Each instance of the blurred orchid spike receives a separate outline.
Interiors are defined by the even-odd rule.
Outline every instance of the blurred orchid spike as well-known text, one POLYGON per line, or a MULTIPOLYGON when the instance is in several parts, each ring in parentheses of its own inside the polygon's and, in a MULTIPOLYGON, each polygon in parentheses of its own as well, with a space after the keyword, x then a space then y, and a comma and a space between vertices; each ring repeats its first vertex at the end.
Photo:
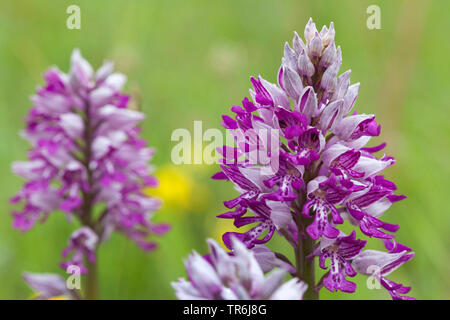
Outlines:
POLYGON ((151 175, 152 167, 148 164, 154 153, 139 136, 140 130, 137 126, 144 118, 143 113, 127 108, 129 97, 121 92, 127 78, 122 74, 113 72, 113 63, 107 62, 96 72, 82 56, 79 50, 75 49, 72 54, 69 75, 52 67, 44 76, 46 84, 31 98, 33 106, 25 120, 26 126, 21 135, 31 144, 28 161, 12 163, 12 171, 27 180, 23 187, 10 202, 22 205, 22 210, 13 211, 13 226, 24 232, 32 228, 36 222, 43 222, 53 211, 62 210, 70 218, 77 218, 83 227, 73 233, 62 257, 71 259, 60 264, 64 269, 73 264, 79 266, 83 273, 90 273, 89 267, 95 266, 97 250, 100 244, 108 239, 112 231, 121 232, 134 241, 144 250, 153 250, 157 245, 148 236, 164 234, 169 229, 168 225, 151 222, 152 213, 160 207, 160 201, 143 193, 144 187, 155 187, 158 181, 151 175), (102 205, 102 211, 96 215, 97 205, 102 205))
POLYGON ((269 269, 270 273, 265 276, 263 271, 264 265, 259 263, 257 256, 261 254, 248 249, 245 245, 233 237, 232 244, 233 251, 229 254, 213 240, 208 240, 210 255, 202 256, 195 252, 189 256, 185 263, 189 281, 180 279, 172 284, 178 298, 182 300, 295 300, 301 299, 306 288, 305 284, 297 279, 293 279, 283 284, 283 279, 288 271, 282 268, 269 269))

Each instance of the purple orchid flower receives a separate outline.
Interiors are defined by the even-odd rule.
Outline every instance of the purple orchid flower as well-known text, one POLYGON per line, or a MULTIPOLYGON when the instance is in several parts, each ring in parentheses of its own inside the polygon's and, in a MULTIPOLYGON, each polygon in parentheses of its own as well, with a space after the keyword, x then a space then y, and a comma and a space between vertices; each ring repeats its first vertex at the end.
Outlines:
POLYGON ((315 212, 315 220, 306 229, 310 237, 315 240, 324 235, 329 238, 335 238, 339 235, 339 231, 328 222, 328 212, 331 212, 333 224, 342 224, 344 221, 335 205, 340 204, 353 192, 359 190, 360 187, 352 184, 350 186, 341 185, 335 175, 332 175, 328 178, 320 176, 309 182, 307 194, 308 200, 303 207, 302 214, 305 218, 310 218, 310 208, 315 212))
POLYGON ((67 262, 60 263, 65 270, 70 266, 74 265, 79 267, 82 274, 86 274, 88 271, 86 267, 84 266, 83 261, 85 257, 93 264, 96 260, 95 251, 98 244, 98 237, 96 233, 88 227, 82 227, 74 232, 70 238, 68 247, 64 250, 62 254, 64 258, 68 257, 72 252, 72 258, 67 262))
MULTIPOLYGON (((296 266, 285 257, 285 261, 297 270, 291 273, 309 285, 304 297, 317 300, 314 266, 315 251, 323 268, 325 259, 330 258, 332 264, 329 275, 323 280, 323 285, 332 291, 340 290, 347 292, 355 292, 355 285, 344 277, 354 275, 357 270, 351 267, 366 242, 358 239, 353 231, 349 236, 342 236, 341 226, 346 220, 361 230, 364 236, 381 239, 393 247, 398 246, 395 237, 399 226, 381 220, 381 216, 394 204, 406 196, 394 194, 397 186, 383 177, 382 172, 396 162, 393 158, 385 155, 376 156, 386 145, 367 146, 371 139, 380 135, 381 129, 373 114, 361 114, 354 110, 360 84, 350 84, 350 70, 339 74, 342 63, 342 49, 335 44, 335 30, 333 24, 318 31, 311 18, 305 28, 303 40, 296 32, 291 46, 286 42, 276 85, 259 76, 251 79, 250 97, 243 100, 242 107, 232 107, 234 116, 223 115, 223 125, 234 138, 235 145, 226 145, 219 149, 223 157, 221 169, 213 178, 232 181, 240 195, 230 201, 225 202, 226 207, 234 210, 218 216, 233 220, 236 227, 250 226, 250 230, 245 232, 225 233, 223 239, 230 249, 232 236, 238 237, 249 249, 268 242, 278 233, 294 248, 296 266), (256 151, 269 158, 270 165, 261 161, 252 161, 251 153, 256 151), (247 132, 261 128, 267 129, 276 140, 270 139, 261 134, 247 132), (327 248, 322 246, 326 242, 334 243, 327 248), (256 215, 247 216, 249 210, 256 215), (352 247, 352 254, 345 252, 352 247)), ((394 299, 406 289, 383 279, 394 299)))
POLYGON ((323 285, 329 290, 333 292, 339 290, 349 293, 353 293, 356 288, 356 284, 346 279, 346 276, 353 277, 357 274, 351 265, 351 261, 358 256, 361 251, 364 247, 367 241, 357 240, 355 232, 354 231, 349 235, 342 234, 333 240, 322 236, 319 246, 315 251, 314 254, 319 257, 319 266, 323 269, 327 269, 325 265, 326 260, 330 258, 330 264, 328 276, 323 277, 323 285))
POLYGON ((377 218, 386 210, 382 207, 389 205, 395 200, 400 198, 389 198, 393 193, 396 188, 394 184, 386 180, 382 176, 378 176, 372 179, 373 183, 370 187, 366 188, 366 192, 353 198, 346 203, 347 209, 350 214, 355 220, 359 221, 359 225, 362 232, 367 236, 385 239, 394 238, 394 235, 385 233, 381 229, 392 232, 398 231, 399 226, 397 225, 386 223, 377 218))

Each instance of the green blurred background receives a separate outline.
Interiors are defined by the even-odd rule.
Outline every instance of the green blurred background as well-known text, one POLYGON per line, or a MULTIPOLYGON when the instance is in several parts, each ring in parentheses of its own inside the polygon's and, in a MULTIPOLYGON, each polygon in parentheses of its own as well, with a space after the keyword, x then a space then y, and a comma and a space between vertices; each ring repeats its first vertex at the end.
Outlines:
MULTIPOLYGON (((450 44, 448 16, 450 1, 377 1, 373 0, 333 1, 270 1, 266 0, 188 1, 75 1, 12 1, 2 0, 0 7, 0 299, 25 299, 32 293, 20 277, 23 271, 64 273, 58 266, 61 251, 75 225, 68 223, 61 212, 54 212, 45 224, 39 225, 24 235, 11 227, 9 198, 20 188, 23 181, 10 173, 11 161, 24 160, 28 144, 17 135, 24 125, 22 121, 31 105, 29 99, 37 85, 42 85, 42 73, 52 64, 67 72, 71 50, 77 46, 96 69, 106 59, 115 61, 117 69, 128 76, 127 90, 148 115, 143 125, 144 137, 158 150, 154 160, 162 185, 157 194, 166 200, 162 210, 156 214, 156 220, 172 222, 173 230, 159 240, 160 249, 147 255, 121 235, 116 234, 101 249, 99 254, 102 297, 112 299, 175 299, 169 283, 185 275, 182 259, 193 249, 203 253, 206 249, 205 237, 219 238, 219 234, 231 225, 214 217, 225 210, 221 201, 231 199, 235 193, 230 183, 210 181, 209 177, 219 169, 217 165, 173 166, 170 159, 172 131, 177 128, 193 129, 193 120, 202 120, 204 129, 219 128, 220 116, 248 95, 249 76, 260 74, 271 82, 275 81, 285 41, 291 41, 295 29, 301 34, 309 17, 313 17, 319 28, 333 20, 337 31, 336 41, 343 49, 343 70, 352 69, 351 80, 362 84, 356 107, 360 112, 376 113, 383 133, 375 142, 388 141, 387 153, 397 158, 397 164, 385 173, 409 198, 393 206, 384 217, 388 222, 401 224, 397 239, 415 249, 416 257, 390 277, 413 287, 411 294, 420 299, 450 299, 450 213, 448 207, 450 140, 449 109, 449 62, 450 44), (75 3, 81 7, 81 30, 67 30, 66 7, 75 3), (366 7, 377 3, 381 9, 381 30, 368 30, 366 7)), ((388 299, 385 290, 368 290, 364 277, 357 276, 358 289, 355 295, 322 291, 321 297, 328 299, 388 299)), ((282 242, 275 240, 270 245, 284 250, 282 242)))

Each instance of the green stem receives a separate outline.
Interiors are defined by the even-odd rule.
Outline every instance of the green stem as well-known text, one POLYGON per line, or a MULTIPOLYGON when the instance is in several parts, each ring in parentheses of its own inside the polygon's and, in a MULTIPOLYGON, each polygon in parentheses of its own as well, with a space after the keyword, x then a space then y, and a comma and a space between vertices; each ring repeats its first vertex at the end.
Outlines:
MULTIPOLYGON (((305 293, 303 298, 306 300, 319 300, 319 292, 315 290, 316 285, 315 280, 315 258, 312 254, 314 249, 315 241, 306 234, 306 228, 313 222, 313 218, 306 218, 301 215, 301 209, 306 202, 306 193, 302 193, 298 199, 298 207, 299 215, 297 216, 296 223, 298 231, 297 246, 295 253, 297 269, 297 277, 308 285, 307 291, 305 293)), ((306 185, 310 180, 308 176, 304 176, 306 185)))
POLYGON ((86 264, 88 271, 86 275, 85 282, 85 299, 88 300, 98 300, 99 298, 98 274, 98 269, 96 261, 94 262, 90 262, 89 259, 86 259, 86 264))
POLYGON ((309 258, 314 249, 314 240, 308 237, 304 239, 299 240, 299 245, 301 240, 301 246, 299 246, 299 254, 300 270, 298 270, 300 278, 308 285, 307 291, 305 293, 303 298, 306 300, 319 300, 319 293, 315 289, 315 257, 309 258))
MULTIPOLYGON (((84 134, 85 145, 82 150, 84 157, 84 164, 86 169, 89 188, 89 191, 83 193, 83 207, 81 219, 83 225, 90 227, 97 235, 99 231, 97 229, 98 221, 94 221, 93 215, 94 195, 92 190, 93 184, 93 173, 89 165, 91 161, 92 153, 93 130, 91 120, 90 104, 86 103, 85 129, 84 134)), ((97 261, 91 262, 87 256, 85 259, 85 263, 88 270, 85 279, 85 293, 84 298, 88 300, 97 300, 100 298, 99 294, 98 277, 97 255, 94 251, 97 261)))

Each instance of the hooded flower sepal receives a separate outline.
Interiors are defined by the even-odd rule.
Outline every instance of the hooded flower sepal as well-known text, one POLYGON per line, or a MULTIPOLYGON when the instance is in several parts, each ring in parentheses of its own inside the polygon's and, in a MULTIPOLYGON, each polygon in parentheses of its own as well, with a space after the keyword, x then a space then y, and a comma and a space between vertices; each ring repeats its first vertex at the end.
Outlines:
POLYGON ((347 210, 351 216, 359 225, 361 230, 365 235, 382 239, 391 239, 396 237, 392 234, 387 233, 379 229, 381 229, 391 232, 395 232, 399 229, 399 225, 392 224, 384 222, 378 219, 382 214, 393 202, 398 201, 404 198, 404 196, 393 195, 393 191, 397 188, 394 184, 380 176, 371 179, 372 183, 368 191, 346 202, 346 206, 347 210))
POLYGON ((280 163, 278 172, 272 177, 268 179, 264 180, 264 185, 268 188, 272 189, 278 186, 275 192, 264 194, 261 198, 276 201, 280 201, 289 202, 294 200, 298 197, 298 193, 296 191, 303 187, 304 187, 303 175, 304 171, 304 167, 299 165, 294 165, 289 162, 285 157, 280 157, 280 163))
POLYGON ((414 252, 411 252, 409 248, 394 241, 384 240, 385 246, 391 252, 386 252, 375 250, 365 250, 353 260, 352 265, 357 272, 365 275, 374 277, 389 293, 394 300, 409 300, 414 298, 407 296, 402 296, 409 292, 411 288, 392 281, 386 278, 389 274, 414 257, 414 252))
POLYGON ((305 166, 319 159, 320 158, 319 154, 324 147, 325 143, 325 139, 320 131, 316 128, 310 127, 299 135, 299 137, 295 139, 289 141, 288 146, 295 153, 284 153, 284 156, 289 159, 292 164, 296 165, 301 165, 305 166))
POLYGON ((375 115, 371 115, 361 114, 359 115, 355 114, 345 118, 339 122, 334 131, 339 138, 343 140, 355 140, 363 136, 377 136, 380 134, 381 128, 375 121, 375 115))

